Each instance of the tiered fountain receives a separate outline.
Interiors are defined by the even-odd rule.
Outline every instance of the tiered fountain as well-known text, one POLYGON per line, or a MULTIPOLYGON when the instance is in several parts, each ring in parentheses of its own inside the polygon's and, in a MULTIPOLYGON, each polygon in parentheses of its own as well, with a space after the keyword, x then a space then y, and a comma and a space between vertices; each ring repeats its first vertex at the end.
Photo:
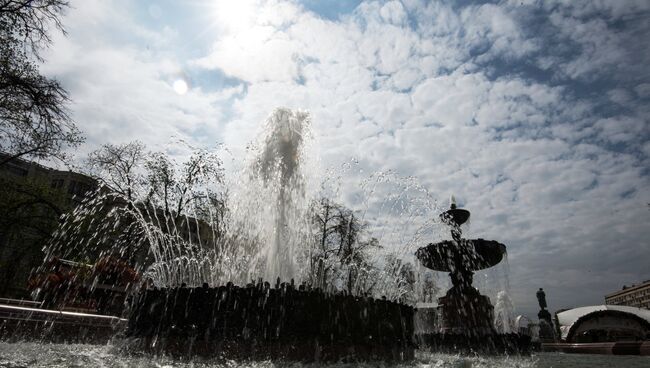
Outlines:
POLYGON ((527 352, 529 344, 527 337, 514 334, 498 333, 494 327, 494 309, 488 297, 480 294, 479 290, 472 286, 474 271, 490 268, 500 263, 506 253, 506 246, 494 240, 474 239, 463 239, 461 227, 471 216, 468 210, 458 208, 452 196, 451 208, 440 215, 441 222, 451 227, 452 240, 433 243, 417 250, 416 256, 423 266, 436 271, 448 272, 453 286, 447 291, 446 295, 438 299, 438 315, 439 319, 436 333, 419 336, 421 343, 438 351, 461 352, 504 353, 527 352))

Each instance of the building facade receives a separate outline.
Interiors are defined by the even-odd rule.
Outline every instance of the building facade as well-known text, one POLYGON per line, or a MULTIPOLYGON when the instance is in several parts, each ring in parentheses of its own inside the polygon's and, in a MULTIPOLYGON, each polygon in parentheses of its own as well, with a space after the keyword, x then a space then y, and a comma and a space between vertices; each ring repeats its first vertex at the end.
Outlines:
POLYGON ((625 286, 620 290, 606 295, 605 298, 605 304, 610 305, 620 305, 641 308, 650 310, 650 280, 646 280, 639 285, 625 286))
MULTIPOLYGON (((96 188, 97 182, 90 177, 76 172, 52 169, 32 161, 16 158, 0 165, 0 185, 2 189, 0 196, 0 297, 27 297, 27 281, 33 269, 43 262, 43 247, 59 223, 60 216, 74 208, 83 198, 84 194, 96 188)), ((8 155, 0 152, 0 160, 4 160, 8 155)))

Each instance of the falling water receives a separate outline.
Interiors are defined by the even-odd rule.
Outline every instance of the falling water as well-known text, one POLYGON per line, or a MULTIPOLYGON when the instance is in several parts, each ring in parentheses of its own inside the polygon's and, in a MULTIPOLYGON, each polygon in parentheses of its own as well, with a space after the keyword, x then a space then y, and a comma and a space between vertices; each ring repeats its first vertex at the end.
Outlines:
POLYGON ((514 312, 513 309, 513 305, 511 299, 506 291, 500 291, 497 295, 497 299, 494 308, 494 317, 495 319, 494 324, 497 332, 502 333, 508 333, 515 332, 513 316, 514 312))

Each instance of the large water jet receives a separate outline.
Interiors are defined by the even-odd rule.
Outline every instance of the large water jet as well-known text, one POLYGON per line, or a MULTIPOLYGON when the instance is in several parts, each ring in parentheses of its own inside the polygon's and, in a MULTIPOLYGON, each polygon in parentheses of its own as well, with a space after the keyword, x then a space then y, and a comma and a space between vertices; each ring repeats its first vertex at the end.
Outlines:
POLYGON ((297 222, 303 220, 305 197, 305 176, 303 172, 303 153, 306 142, 309 138, 310 118, 308 113, 300 111, 294 111, 284 108, 279 108, 267 119, 263 145, 253 163, 251 180, 257 181, 266 189, 269 196, 266 199, 271 208, 269 222, 272 226, 262 246, 267 248, 261 252, 266 257, 264 278, 271 280, 278 278, 288 280, 297 276, 296 261, 296 251, 301 239, 298 232, 302 224, 297 222))

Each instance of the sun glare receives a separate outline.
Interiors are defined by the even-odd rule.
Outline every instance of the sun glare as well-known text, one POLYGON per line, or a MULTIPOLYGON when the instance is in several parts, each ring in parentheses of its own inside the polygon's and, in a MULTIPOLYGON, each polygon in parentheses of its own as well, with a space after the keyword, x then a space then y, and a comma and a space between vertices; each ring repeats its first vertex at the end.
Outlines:
POLYGON ((217 1, 214 5, 214 9, 216 17, 222 25, 224 25, 231 30, 235 30, 250 27, 251 19, 254 13, 254 2, 249 0, 239 0, 235 1, 229 0, 225 1, 217 1))
POLYGON ((173 87, 174 90, 177 94, 182 95, 186 94, 189 88, 189 87, 186 81, 182 79, 179 79, 175 81, 174 80, 173 87))

